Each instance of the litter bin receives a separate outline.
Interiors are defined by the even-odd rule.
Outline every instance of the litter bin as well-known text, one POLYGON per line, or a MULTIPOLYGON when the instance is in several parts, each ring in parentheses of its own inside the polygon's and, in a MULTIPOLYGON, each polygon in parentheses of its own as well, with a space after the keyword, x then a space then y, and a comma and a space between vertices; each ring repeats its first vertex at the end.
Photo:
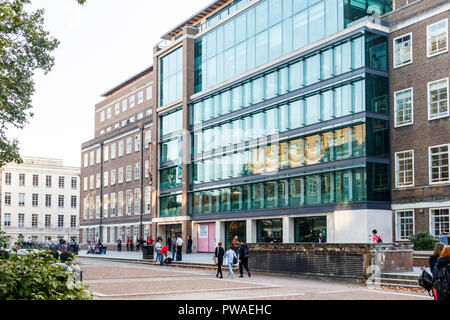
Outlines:
POLYGON ((100 254, 101 254, 105 255, 106 253, 107 247, 100 247, 100 254))
POLYGON ((154 258, 154 246, 152 245, 144 245, 142 248, 143 255, 143 259, 148 259, 153 260, 154 258))

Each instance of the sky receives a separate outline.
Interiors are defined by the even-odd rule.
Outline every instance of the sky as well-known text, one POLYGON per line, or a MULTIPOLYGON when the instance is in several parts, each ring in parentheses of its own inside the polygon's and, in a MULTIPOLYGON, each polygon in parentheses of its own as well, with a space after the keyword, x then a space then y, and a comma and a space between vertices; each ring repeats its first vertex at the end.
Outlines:
POLYGON ((84 6, 78 5, 76 0, 33 0, 30 9, 45 8, 45 28, 51 35, 60 41, 60 45, 53 53, 55 64, 51 72, 46 75, 38 71, 34 78, 36 91, 33 97, 33 116, 23 130, 10 129, 7 134, 9 138, 18 138, 21 156, 45 157, 63 159, 64 165, 80 167, 81 144, 94 138, 94 106, 103 100, 102 94, 153 64, 153 47, 161 40, 161 36, 212 2, 212 0, 168 0, 164 1, 154 0, 88 0, 84 6))

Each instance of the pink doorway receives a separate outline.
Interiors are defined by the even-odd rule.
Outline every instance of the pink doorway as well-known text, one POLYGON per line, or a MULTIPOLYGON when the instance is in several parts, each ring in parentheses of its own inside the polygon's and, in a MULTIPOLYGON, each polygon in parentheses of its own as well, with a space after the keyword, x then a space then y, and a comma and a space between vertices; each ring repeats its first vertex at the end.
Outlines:
POLYGON ((214 252, 215 248, 215 242, 216 224, 214 223, 206 223, 204 224, 198 224, 198 228, 197 232, 198 238, 198 252, 203 252, 210 253, 214 252))

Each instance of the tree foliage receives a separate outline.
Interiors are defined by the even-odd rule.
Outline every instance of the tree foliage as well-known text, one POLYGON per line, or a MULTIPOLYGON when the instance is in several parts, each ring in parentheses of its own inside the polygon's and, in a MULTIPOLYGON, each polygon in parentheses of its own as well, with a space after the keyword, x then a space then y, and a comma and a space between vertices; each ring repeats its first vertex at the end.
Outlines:
MULTIPOLYGON (((30 12, 26 9, 32 0, 0 0, 0 167, 9 162, 21 163, 17 140, 9 140, 6 133, 9 128, 13 127, 22 129, 33 115, 30 111, 32 107, 32 96, 35 90, 33 79, 34 71, 41 70, 46 74, 51 70, 54 64, 54 58, 51 54, 59 46, 59 41, 51 36, 44 28, 44 10, 40 9, 30 12)), ((87 0, 76 0, 82 6, 87 0)))

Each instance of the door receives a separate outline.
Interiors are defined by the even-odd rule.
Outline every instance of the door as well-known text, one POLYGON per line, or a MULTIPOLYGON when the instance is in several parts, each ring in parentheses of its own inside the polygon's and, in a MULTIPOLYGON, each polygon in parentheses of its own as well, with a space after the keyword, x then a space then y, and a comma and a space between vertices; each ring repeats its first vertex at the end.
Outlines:
POLYGON ((207 253, 214 252, 215 246, 215 223, 205 223, 203 224, 198 224, 198 241, 197 245, 198 249, 198 252, 202 252, 207 253))

